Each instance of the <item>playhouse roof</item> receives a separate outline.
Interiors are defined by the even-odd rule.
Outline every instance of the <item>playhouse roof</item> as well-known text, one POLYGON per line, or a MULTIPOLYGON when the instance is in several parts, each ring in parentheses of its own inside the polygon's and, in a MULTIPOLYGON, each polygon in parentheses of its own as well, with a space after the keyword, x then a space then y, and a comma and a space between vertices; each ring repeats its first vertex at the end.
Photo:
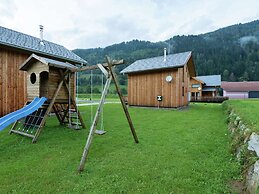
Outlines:
POLYGON ((194 77, 199 80, 200 80, 206 84, 206 86, 221 86, 221 75, 209 75, 207 76, 200 76, 194 77))
POLYGON ((76 70, 77 68, 77 67, 67 62, 63 62, 47 58, 38 56, 34 54, 33 54, 20 66, 20 70, 24 70, 25 71, 29 68, 31 64, 35 63, 36 61, 40 61, 40 62, 49 66, 57 67, 58 68, 72 70, 76 70))
POLYGON ((191 58, 192 52, 190 51, 186 52, 174 54, 171 54, 166 56, 166 60, 164 62, 164 56, 155 57, 151 58, 143 59, 135 61, 134 63, 130 65, 126 68, 121 71, 121 73, 135 73, 139 72, 155 70, 164 69, 181 67, 187 64, 190 58, 191 58))
POLYGON ((63 46, 44 40, 43 41, 44 45, 41 44, 41 40, 38 38, 19 32, 9 29, 0 26, 0 45, 2 45, 24 50, 35 53, 53 57, 75 63, 83 64, 87 64, 87 62, 63 46))

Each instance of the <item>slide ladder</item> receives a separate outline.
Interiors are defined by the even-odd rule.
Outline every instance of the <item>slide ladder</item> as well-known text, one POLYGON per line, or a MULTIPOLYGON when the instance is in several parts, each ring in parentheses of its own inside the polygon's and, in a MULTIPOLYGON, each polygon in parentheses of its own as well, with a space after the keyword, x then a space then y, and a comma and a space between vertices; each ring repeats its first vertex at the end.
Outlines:
MULTIPOLYGON (((34 139, 36 134, 39 129, 44 123, 42 122, 44 117, 46 116, 46 113, 48 105, 44 103, 48 100, 44 97, 40 98, 35 97, 34 100, 27 105, 21 109, 10 114, 5 116, 5 120, 6 124, 5 125, 15 122, 12 127, 9 133, 11 134, 13 133, 29 137, 34 139)), ((1 121, 0 119, 0 123, 1 125, 1 121)))
POLYGON ((42 106, 42 105, 47 99, 45 97, 39 98, 36 97, 31 103, 24 107, 16 111, 6 115, 4 117, 0 118, 0 131, 2 130, 14 122, 25 117, 30 114, 37 110, 38 108, 42 106))

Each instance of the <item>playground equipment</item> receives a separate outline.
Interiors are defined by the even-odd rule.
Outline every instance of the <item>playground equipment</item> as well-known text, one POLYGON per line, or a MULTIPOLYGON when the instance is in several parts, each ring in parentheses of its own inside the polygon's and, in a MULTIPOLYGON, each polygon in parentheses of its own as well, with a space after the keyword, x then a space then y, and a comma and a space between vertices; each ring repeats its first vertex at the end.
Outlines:
POLYGON ((22 120, 17 120, 11 128, 10 133, 14 133, 32 138, 32 142, 36 142, 41 132, 44 125, 49 114, 53 111, 59 120, 60 124, 67 124, 71 127, 80 125, 85 129, 85 125, 79 111, 77 109, 75 98, 75 85, 74 81, 75 75, 75 70, 78 68, 71 64, 47 58, 41 57, 33 54, 21 65, 20 70, 27 71, 27 95, 28 103, 32 101, 36 97, 40 98, 44 97, 47 99, 42 106, 38 107, 37 111, 30 114, 22 120), (74 118, 78 118, 79 122, 72 121, 74 118), (24 126, 30 125, 30 128, 24 128, 24 126))
POLYGON ((97 69, 99 68, 106 77, 106 82, 103 89, 100 101, 97 108, 88 136, 83 152, 80 163, 78 168, 78 172, 80 172, 84 170, 85 163, 88 155, 89 153, 90 148, 96 129, 99 118, 103 109, 103 107, 105 100, 110 84, 113 79, 115 86, 117 92, 124 111, 126 117, 130 127, 135 143, 138 143, 139 141, 137 136, 129 113, 121 92, 116 76, 115 72, 113 70, 113 66, 121 64, 123 64, 123 60, 119 61, 111 61, 111 60, 107 55, 106 57, 106 63, 104 64, 98 64, 95 66, 84 67, 76 70, 74 71, 83 71, 97 69))
POLYGON ((106 59, 106 63, 97 65, 78 68, 71 64, 42 57, 33 54, 21 65, 20 70, 27 71, 27 100, 28 98, 27 106, 0 119, 0 131, 11 123, 15 121, 9 133, 14 133, 32 138, 32 142, 36 142, 40 134, 49 114, 53 111, 61 124, 68 124, 69 127, 78 128, 79 125, 85 128, 85 125, 80 113, 76 106, 75 97, 75 74, 78 72, 96 69, 100 69, 106 77, 106 82, 104 86, 99 104, 91 125, 87 140, 83 152, 78 170, 79 172, 83 171, 85 164, 96 129, 99 118, 102 113, 105 100, 111 81, 113 80, 121 103, 132 133, 135 143, 139 142, 128 110, 123 98, 115 73, 113 70, 113 66, 123 64, 123 60, 117 61, 111 61, 107 55, 106 59), (78 122, 74 122, 72 118, 76 118, 78 122), (73 113, 76 116, 72 116, 73 113))
MULTIPOLYGON (((18 110, 14 112, 4 116, 5 117, 0 118, 0 131, 2 130, 12 123, 29 115, 33 113, 41 107, 47 99, 45 97, 39 98, 35 97, 33 101, 26 106, 21 109, 18 110)), ((26 123, 24 126, 23 131, 29 124, 30 123, 26 123)), ((38 122, 40 118, 38 118, 37 120, 38 122)))

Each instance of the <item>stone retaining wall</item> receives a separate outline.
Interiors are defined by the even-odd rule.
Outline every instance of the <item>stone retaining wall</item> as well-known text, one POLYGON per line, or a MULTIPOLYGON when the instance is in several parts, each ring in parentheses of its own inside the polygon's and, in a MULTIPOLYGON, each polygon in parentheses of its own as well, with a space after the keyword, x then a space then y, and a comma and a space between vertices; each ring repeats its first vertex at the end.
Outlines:
POLYGON ((234 109, 227 107, 228 115, 228 125, 231 132, 232 144, 232 150, 235 154, 238 160, 242 166, 242 173, 244 181, 245 192, 250 193, 256 193, 259 183, 259 135, 251 130, 244 122, 240 116, 235 113, 234 109))

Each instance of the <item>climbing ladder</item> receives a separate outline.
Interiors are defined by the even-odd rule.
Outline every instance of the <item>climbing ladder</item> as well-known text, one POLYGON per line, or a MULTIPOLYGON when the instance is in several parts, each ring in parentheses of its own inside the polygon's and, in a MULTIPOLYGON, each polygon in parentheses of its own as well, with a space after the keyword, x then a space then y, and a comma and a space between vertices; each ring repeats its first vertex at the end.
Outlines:
MULTIPOLYGON (((37 110, 25 117, 21 119, 16 121, 9 132, 11 134, 13 133, 29 137, 34 139, 36 136, 36 134, 39 129, 43 124, 42 122, 44 117, 45 117, 48 105, 50 104, 46 103, 45 103, 37 110)), ((27 104, 31 103, 29 102, 25 103, 27 104)))
POLYGON ((70 104, 70 109, 68 104, 59 103, 55 103, 53 107, 54 111, 55 112, 60 123, 61 124, 65 124, 69 126, 69 127, 74 129, 78 129, 82 128, 82 124, 79 119, 79 113, 77 109, 76 105, 72 104, 71 106, 70 104))

